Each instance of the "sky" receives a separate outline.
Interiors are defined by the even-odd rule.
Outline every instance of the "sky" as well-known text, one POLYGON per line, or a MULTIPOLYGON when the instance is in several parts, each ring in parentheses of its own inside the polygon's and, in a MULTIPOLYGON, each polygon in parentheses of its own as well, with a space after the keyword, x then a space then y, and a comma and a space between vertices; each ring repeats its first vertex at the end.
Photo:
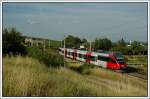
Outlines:
POLYGON ((96 38, 107 38, 115 42, 116 41, 120 40, 122 38, 126 41, 135 41, 133 40, 147 42, 147 21, 148 23, 147 16, 147 3, 92 3, 16 3, 6 2, 8 3, 3 3, 3 27, 7 27, 8 28, 14 27, 24 35, 28 36, 46 38, 56 40, 62 40, 64 37, 64 35, 70 35, 77 36, 81 38, 85 38, 92 41, 96 38))

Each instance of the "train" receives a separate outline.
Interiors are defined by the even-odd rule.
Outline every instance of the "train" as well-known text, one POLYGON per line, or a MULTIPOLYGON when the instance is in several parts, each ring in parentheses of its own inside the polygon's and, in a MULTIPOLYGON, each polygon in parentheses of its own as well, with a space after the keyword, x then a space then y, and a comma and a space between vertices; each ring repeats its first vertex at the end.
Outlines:
POLYGON ((77 49, 65 48, 59 48, 58 51, 59 49, 59 54, 63 55, 67 58, 69 58, 83 62, 90 63, 95 65, 100 66, 104 68, 115 70, 119 70, 123 69, 127 67, 127 65, 125 61, 124 56, 121 52, 117 52, 105 51, 96 51, 96 52, 84 50, 77 49), (64 54, 65 52, 65 56, 64 54))

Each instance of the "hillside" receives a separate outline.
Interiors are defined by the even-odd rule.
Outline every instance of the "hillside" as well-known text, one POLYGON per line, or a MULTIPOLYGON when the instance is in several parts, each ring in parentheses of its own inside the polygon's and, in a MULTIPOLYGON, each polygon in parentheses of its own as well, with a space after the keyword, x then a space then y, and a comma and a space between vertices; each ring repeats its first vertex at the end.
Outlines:
MULTIPOLYGON (((81 74, 75 71, 68 68, 63 67, 57 68, 49 68, 47 67, 43 64, 34 59, 29 57, 24 57, 19 56, 15 57, 11 57, 11 58, 7 57, 3 58, 3 96, 147 96, 147 81, 140 80, 137 78, 133 78, 118 74, 113 72, 109 70, 101 69, 96 67, 91 69, 89 69, 90 74, 81 74)), ((79 66, 78 64, 76 65, 71 64, 73 65, 71 66, 79 66)))

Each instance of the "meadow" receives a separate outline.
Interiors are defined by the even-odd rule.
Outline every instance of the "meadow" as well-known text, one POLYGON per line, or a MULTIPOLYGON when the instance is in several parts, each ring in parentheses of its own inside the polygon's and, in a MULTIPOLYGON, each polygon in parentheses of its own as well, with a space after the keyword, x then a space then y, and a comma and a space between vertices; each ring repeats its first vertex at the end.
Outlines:
POLYGON ((129 64, 131 63, 134 65, 128 65, 131 67, 135 69, 136 71, 137 72, 144 75, 148 75, 148 55, 128 55, 127 57, 126 55, 127 60, 127 64, 128 62, 129 64), (137 64, 137 65, 136 66, 136 64, 137 64))
POLYGON ((26 56, 27 57, 19 56, 9 57, 7 56, 3 58, 3 81, 2 79, 3 87, 3 96, 51 96, 84 96, 147 96, 147 81, 116 73, 110 70, 102 69, 103 68, 88 66, 90 67, 86 68, 82 69, 87 71, 82 73, 81 72, 77 72, 78 69, 75 70, 74 68, 80 68, 86 64, 76 62, 69 60, 70 61, 69 63, 66 59, 67 63, 66 67, 58 67, 60 68, 49 67, 45 64, 41 62, 37 59, 26 56))

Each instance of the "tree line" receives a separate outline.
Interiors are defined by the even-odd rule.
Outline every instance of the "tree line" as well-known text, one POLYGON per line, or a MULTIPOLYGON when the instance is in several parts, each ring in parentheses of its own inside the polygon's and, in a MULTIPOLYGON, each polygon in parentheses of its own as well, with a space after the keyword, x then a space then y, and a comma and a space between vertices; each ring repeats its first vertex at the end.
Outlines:
MULTIPOLYGON (((146 42, 145 44, 137 41, 134 41, 130 44, 123 39, 123 38, 119 40, 116 42, 112 42, 110 39, 106 38, 96 38, 91 44, 92 51, 104 50, 111 51, 119 51, 123 53, 123 54, 130 55, 137 55, 141 54, 143 55, 147 55, 148 51, 148 45, 146 42)), ((24 42, 24 36, 23 38, 22 33, 18 32, 15 28, 11 28, 9 31, 7 28, 4 28, 2 34, 2 51, 3 55, 8 54, 17 54, 19 53, 23 55, 27 53, 27 51, 24 42)), ((85 48, 84 50, 89 50, 90 46, 90 42, 88 42, 88 40, 84 38, 82 40, 81 38, 70 35, 68 35, 65 39, 66 43, 66 47, 69 48, 75 48, 79 49, 82 44, 85 48)), ((59 44, 62 45, 63 48, 63 44, 59 44)), ((64 41, 60 42, 61 43, 64 41)))
MULTIPOLYGON (((134 41, 130 44, 129 42, 124 42, 126 41, 122 38, 116 42, 112 42, 110 39, 106 38, 97 38, 92 42, 91 43, 92 51, 104 50, 111 51, 119 51, 123 53, 123 54, 130 55, 147 55, 148 51, 148 45, 147 43, 137 42, 139 41, 134 41)), ((71 35, 68 35, 65 39, 66 43, 66 47, 71 48, 79 48, 81 44, 82 45, 86 47, 85 48, 84 50, 89 50, 90 46, 90 42, 87 42, 89 41, 84 38, 82 39, 78 38, 80 37, 75 37, 71 35)))

